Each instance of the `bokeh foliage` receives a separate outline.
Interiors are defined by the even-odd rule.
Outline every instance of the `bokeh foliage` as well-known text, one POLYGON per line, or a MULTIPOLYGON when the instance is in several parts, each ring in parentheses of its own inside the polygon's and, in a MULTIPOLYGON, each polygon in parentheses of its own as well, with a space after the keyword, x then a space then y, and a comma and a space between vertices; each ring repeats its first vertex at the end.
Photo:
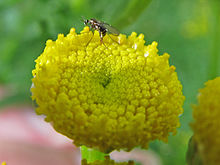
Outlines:
POLYGON ((35 65, 34 61, 42 52, 47 39, 56 39, 58 33, 62 33, 67 34, 71 27, 75 27, 78 32, 83 28, 82 16, 86 18, 95 18, 102 20, 111 24, 121 31, 121 33, 129 34, 133 31, 144 34, 147 44, 155 40, 159 43, 159 54, 166 52, 170 54, 170 63, 176 66, 179 78, 183 84, 183 91, 186 98, 184 109, 184 113, 181 117, 181 127, 175 137, 171 136, 167 145, 160 142, 152 142, 150 148, 160 155, 164 165, 176 164, 181 165, 185 165, 185 154, 187 146, 187 142, 191 134, 188 124, 192 121, 191 112, 191 104, 195 102, 198 89, 202 87, 204 82, 220 74, 219 59, 220 61, 220 50, 219 46, 220 38, 220 5, 219 0, 213 0, 209 1, 203 0, 184 0, 180 1, 172 0, 167 1, 159 0, 114 0, 110 1, 96 0, 2 0, 0 3, 0 25, 0 48, 1 52, 0 57, 0 84, 10 90, 9 96, 0 101, 0 106, 4 106, 16 103, 30 103, 31 71, 35 65))

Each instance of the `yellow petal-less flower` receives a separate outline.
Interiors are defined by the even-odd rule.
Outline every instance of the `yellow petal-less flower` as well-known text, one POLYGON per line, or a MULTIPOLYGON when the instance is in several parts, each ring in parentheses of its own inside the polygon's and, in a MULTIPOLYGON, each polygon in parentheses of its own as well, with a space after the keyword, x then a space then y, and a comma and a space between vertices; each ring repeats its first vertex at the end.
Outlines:
POLYGON ((107 157, 106 155, 105 160, 97 160, 91 163, 87 163, 87 162, 84 158, 81 163, 83 165, 134 165, 135 164, 134 161, 122 162, 115 162, 113 159, 112 161, 108 155, 107 157))
POLYGON ((194 132, 194 139, 197 144, 198 151, 200 156, 204 163, 204 165, 219 165, 220 163, 220 156, 219 158, 220 150, 220 77, 217 78, 209 81, 205 83, 205 88, 199 90, 198 101, 198 105, 194 105, 193 116, 196 122, 192 123, 192 127, 194 132))
POLYGON ((2 162, 1 165, 6 165, 6 162, 2 162))
POLYGON ((147 148, 150 141, 157 139, 167 142, 169 133, 176 133, 176 127, 180 126, 179 121, 179 117, 183 112, 182 106, 184 99, 182 92, 182 86, 176 74, 174 66, 170 66, 168 60, 170 56, 166 53, 159 57, 156 41, 146 47, 143 34, 138 35, 133 32, 127 39, 125 35, 113 36, 106 35, 104 39, 104 44, 100 44, 100 38, 97 31, 93 34, 86 26, 83 31, 78 35, 73 27, 65 38, 61 33, 56 41, 47 40, 45 51, 36 59, 36 67, 33 71, 33 77, 32 98, 38 104, 37 113, 46 115, 46 121, 51 122, 56 130, 72 139, 77 146, 85 145, 85 146, 98 149, 104 152, 109 152, 116 149, 130 150, 137 146, 147 148))

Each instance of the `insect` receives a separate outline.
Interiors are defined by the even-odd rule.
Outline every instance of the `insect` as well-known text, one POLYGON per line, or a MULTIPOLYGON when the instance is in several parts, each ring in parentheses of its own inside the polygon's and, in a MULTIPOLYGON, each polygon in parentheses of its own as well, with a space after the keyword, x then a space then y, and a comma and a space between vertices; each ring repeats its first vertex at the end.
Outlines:
MULTIPOLYGON (((121 33, 116 29, 110 25, 104 22, 96 20, 97 19, 91 18, 93 19, 84 19, 84 23, 85 25, 90 27, 90 29, 95 30, 97 30, 99 33, 101 45, 103 43, 104 45, 103 40, 103 39, 106 34, 107 33, 117 36, 121 33)), ((92 38, 91 38, 89 42, 90 42, 92 38)))

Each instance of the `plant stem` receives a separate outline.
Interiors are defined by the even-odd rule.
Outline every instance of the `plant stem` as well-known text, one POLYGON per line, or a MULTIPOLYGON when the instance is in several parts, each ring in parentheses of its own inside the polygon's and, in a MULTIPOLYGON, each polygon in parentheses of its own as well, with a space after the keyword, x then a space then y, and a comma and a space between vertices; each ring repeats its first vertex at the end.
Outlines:
POLYGON ((120 17, 116 20, 115 20, 113 24, 117 27, 121 29, 122 29, 131 24, 139 17, 148 6, 152 0, 132 0, 128 1, 126 6, 125 8, 121 10, 120 17))
POLYGON ((86 159, 88 163, 92 162, 96 160, 105 160, 105 156, 109 155, 104 153, 103 153, 97 150, 91 149, 86 147, 86 146, 82 146, 80 147, 82 160, 85 159, 86 159))
POLYGON ((212 7, 214 12, 215 20, 214 30, 213 39, 213 46, 210 58, 209 69, 209 73, 208 78, 211 79, 212 79, 218 76, 218 70, 220 58, 219 59, 220 53, 219 45, 220 43, 220 2, 219 0, 215 0, 213 3, 213 7, 212 7))

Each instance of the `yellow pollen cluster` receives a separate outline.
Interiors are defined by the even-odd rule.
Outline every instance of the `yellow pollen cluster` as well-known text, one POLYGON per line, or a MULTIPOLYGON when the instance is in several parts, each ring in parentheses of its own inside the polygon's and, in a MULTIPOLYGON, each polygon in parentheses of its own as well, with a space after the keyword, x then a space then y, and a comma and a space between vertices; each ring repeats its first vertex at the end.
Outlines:
POLYGON ((97 160, 91 163, 87 163, 86 159, 83 159, 81 163, 83 165, 135 165, 134 161, 122 162, 118 162, 118 163, 113 160, 112 161, 108 155, 107 157, 106 155, 105 160, 101 161, 103 160, 97 160))
POLYGON ((220 109, 220 77, 217 78, 209 81, 205 83, 205 88, 199 90, 198 101, 198 105, 194 106, 193 116, 195 120, 195 121, 192 125, 192 126, 194 133, 194 138, 198 145, 199 154, 200 154, 204 162, 204 165, 219 165, 220 163, 220 109))
POLYGON ((32 99, 36 101, 37 105, 36 112, 46 116, 45 120, 52 123, 54 128, 59 132, 74 140, 74 144, 78 146, 84 145, 105 152, 109 152, 116 149, 130 150, 137 146, 147 148, 150 141, 157 139, 167 142, 169 132, 176 134, 176 127, 180 126, 179 121, 179 117, 183 112, 182 106, 184 99, 182 92, 182 86, 177 76, 174 66, 170 66, 168 60, 170 56, 166 53, 161 56, 158 55, 157 43, 155 42, 147 46, 143 45, 145 44, 143 33, 138 36, 133 32, 128 38, 124 35, 115 36, 106 35, 102 45, 100 41, 99 33, 95 30, 94 35, 86 26, 83 31, 78 35, 73 27, 67 36, 60 34, 55 42, 48 39, 44 51, 36 61, 36 67, 33 71, 32 99))

